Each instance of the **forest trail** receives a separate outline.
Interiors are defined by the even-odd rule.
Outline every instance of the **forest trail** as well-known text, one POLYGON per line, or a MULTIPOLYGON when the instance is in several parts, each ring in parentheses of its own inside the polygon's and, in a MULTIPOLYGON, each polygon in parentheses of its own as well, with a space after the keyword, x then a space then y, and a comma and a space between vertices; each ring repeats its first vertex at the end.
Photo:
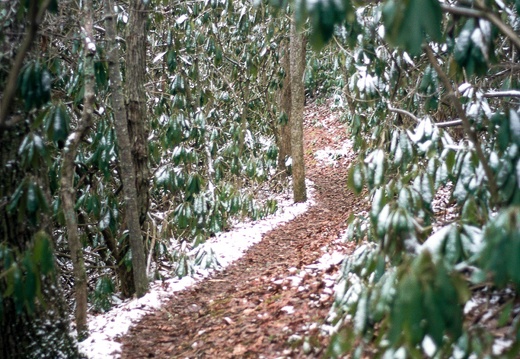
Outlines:
POLYGON ((303 214, 267 233, 260 242, 249 249, 244 256, 222 271, 186 290, 176 294, 160 309, 145 316, 122 339, 122 358, 239 358, 322 357, 326 349, 328 338, 321 329, 332 303, 334 279, 342 258, 340 254, 351 253, 354 243, 343 243, 339 238, 346 227, 346 222, 351 213, 358 213, 365 209, 363 199, 350 192, 346 185, 347 169, 354 156, 353 151, 344 146, 348 142, 345 127, 340 122, 338 113, 331 112, 330 106, 311 104, 305 108, 305 145, 307 177, 314 182, 316 204, 303 214), (316 157, 317 150, 348 150, 333 162, 319 161, 316 157), (318 260, 328 253, 329 260, 324 263, 318 260))

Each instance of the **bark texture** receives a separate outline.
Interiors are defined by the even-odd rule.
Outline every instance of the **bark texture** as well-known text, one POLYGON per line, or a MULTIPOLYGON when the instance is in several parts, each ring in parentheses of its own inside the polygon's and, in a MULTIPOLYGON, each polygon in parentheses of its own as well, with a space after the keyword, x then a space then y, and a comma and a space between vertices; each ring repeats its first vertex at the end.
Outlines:
POLYGON ((148 132, 146 117, 146 95, 144 86, 146 73, 146 46, 147 42, 146 33, 147 11, 147 2, 140 0, 132 0, 130 7, 130 14, 126 39, 126 51, 125 66, 126 70, 125 103, 127 115, 129 137, 132 148, 132 160, 134 165, 138 207, 140 224, 143 225, 146 219, 149 206, 150 173, 148 159, 148 132))
MULTIPOLYGON (((115 17, 111 0, 106 2, 107 40, 109 44, 107 54, 109 65, 109 73, 112 96, 112 103, 120 160, 121 176, 125 205, 126 223, 128 227, 130 247, 132 254, 132 271, 134 279, 135 292, 138 297, 142 296, 148 291, 148 281, 146 271, 146 262, 141 230, 139 205, 136 181, 136 175, 132 153, 132 141, 137 142, 137 137, 130 137, 129 123, 140 120, 139 115, 131 111, 139 109, 140 101, 129 100, 126 113, 122 88, 122 82, 119 67, 119 56, 118 45, 115 39, 116 31, 115 17), (127 113, 132 119, 127 121, 127 113)), ((141 6, 139 1, 135 1, 132 6, 130 14, 130 27, 135 28, 136 16, 142 12, 138 10, 141 6)), ((132 52, 136 51, 127 40, 127 51, 132 52)), ((146 147, 146 141, 136 146, 141 148, 146 147)), ((126 78, 139 77, 135 72, 126 78)), ((127 61, 131 61, 135 57, 127 56, 127 61)), ((127 68, 127 75, 133 67, 131 66, 127 68)), ((126 83, 126 87, 130 87, 131 83, 126 83)), ((128 92, 139 92, 135 89, 128 92)), ((139 44, 134 43, 134 47, 139 44)), ((136 35, 131 35, 130 38, 136 35)))
POLYGON ((303 36, 296 30, 296 24, 292 21, 290 33, 290 62, 291 84, 291 113, 290 117, 291 135, 291 151, 292 165, 293 187, 293 196, 294 202, 305 202, 307 199, 305 179, 304 149, 303 142, 303 115, 305 95, 304 90, 303 79, 305 64, 305 41, 303 36))
POLYGON ((94 85, 95 78, 94 71, 95 44, 93 42, 92 23, 92 0, 85 0, 83 12, 84 25, 83 23, 85 48, 84 55, 84 96, 82 117, 76 130, 69 137, 63 152, 61 183, 61 197, 66 225, 68 242, 73 266, 75 297, 76 302, 75 317, 78 339, 81 340, 88 336, 87 313, 87 278, 83 255, 83 250, 78 229, 78 217, 75 209, 76 197, 76 191, 74 185, 75 166, 74 162, 80 142, 92 124, 93 119, 94 85))

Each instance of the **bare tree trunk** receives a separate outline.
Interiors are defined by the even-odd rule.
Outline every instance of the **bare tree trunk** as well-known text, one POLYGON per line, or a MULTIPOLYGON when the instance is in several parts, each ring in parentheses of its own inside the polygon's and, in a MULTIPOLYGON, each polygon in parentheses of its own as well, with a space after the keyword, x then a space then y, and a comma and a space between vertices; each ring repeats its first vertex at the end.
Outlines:
POLYGON ((290 114, 291 116, 291 84, 289 43, 285 41, 281 48, 284 53, 283 54, 281 62, 285 73, 285 76, 280 94, 280 98, 279 102, 282 110, 287 117, 287 121, 288 122, 276 125, 276 136, 278 149, 279 149, 277 162, 278 170, 286 174, 287 174, 286 159, 291 156, 291 129, 290 125, 291 121, 290 114))
POLYGON ((85 0, 83 14, 84 22, 83 26, 85 43, 84 54, 84 96, 82 117, 76 130, 68 138, 63 154, 61 181, 61 196, 67 231, 67 236, 73 267, 76 307, 75 316, 78 337, 80 341, 88 336, 87 313, 87 279, 84 262, 83 251, 78 230, 78 220, 75 208, 76 191, 74 185, 75 166, 74 162, 80 142, 92 124, 93 119, 94 87, 95 76, 94 71, 94 57, 96 50, 92 29, 93 22, 92 15, 92 0, 85 0))
MULTIPOLYGON (((136 178, 132 153, 127 117, 125 110, 123 98, 121 75, 119 69, 119 62, 118 45, 115 39, 116 31, 115 16, 111 0, 106 1, 106 15, 107 30, 106 34, 107 38, 108 46, 107 56, 109 65, 108 67, 112 94, 112 104, 120 159, 121 177, 125 202, 125 208, 126 220, 129 232, 130 247, 132 252, 132 270, 134 278, 135 292, 138 297, 144 296, 148 289, 148 281, 146 273, 146 263, 140 223, 139 218, 139 209, 136 185, 136 178)), ((129 14, 132 19, 138 12, 134 10, 129 14)), ((128 78, 138 75, 130 73, 127 68, 128 78)), ((127 82, 126 86, 131 86, 127 82)), ((136 104, 131 101, 134 106, 136 104)))
POLYGON ((307 198, 305 180, 304 148, 303 143, 303 114, 305 96, 303 82, 303 78, 305 65, 305 42, 303 36, 297 32, 296 25, 293 20, 291 24, 290 37, 290 62, 291 84, 291 113, 290 117, 291 133, 291 149, 292 165, 293 187, 293 197, 295 202, 305 202, 307 198))
POLYGON ((146 117, 147 113, 146 106, 146 95, 144 86, 146 73, 146 48, 147 40, 146 33, 147 11, 147 1, 139 0, 131 0, 129 12, 130 14, 126 38, 126 54, 125 65, 126 71, 125 102, 127 117, 130 142, 132 146, 132 157, 135 173, 139 218, 142 227, 146 219, 149 206, 150 173, 148 159, 148 133, 146 117))

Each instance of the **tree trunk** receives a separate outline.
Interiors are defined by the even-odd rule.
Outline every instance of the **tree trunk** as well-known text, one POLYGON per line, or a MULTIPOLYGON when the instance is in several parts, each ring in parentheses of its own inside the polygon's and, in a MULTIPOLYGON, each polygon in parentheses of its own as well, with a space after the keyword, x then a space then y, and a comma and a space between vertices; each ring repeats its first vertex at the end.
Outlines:
MULTIPOLYGON (((106 34, 107 38, 108 46, 107 56, 109 65, 108 70, 110 81, 112 96, 112 104, 120 159, 121 177, 125 202, 125 208, 126 222, 128 227, 130 246, 132 253, 132 269, 136 295, 139 297, 143 296, 148 290, 148 282, 146 272, 146 263, 139 216, 139 208, 136 184, 136 180, 128 122, 123 99, 121 75, 119 69, 119 62, 118 45, 115 39, 116 32, 115 15, 113 11, 112 1, 106 1, 106 15, 107 30, 106 34)), ((134 7, 130 14, 131 19, 140 13, 134 7)), ((129 100, 130 105, 128 111, 135 109, 136 103, 129 100)), ((134 73, 130 73, 127 68, 128 79, 138 75, 134 73)), ((132 51, 127 43, 128 51, 132 51)), ((137 20, 130 20, 131 24, 137 20)), ((126 87, 131 86, 127 82, 126 87)), ((132 121, 136 121, 135 116, 132 121)))
POLYGON ((282 46, 283 55, 281 61, 285 73, 285 77, 282 86, 279 103, 283 112, 287 117, 287 121, 288 122, 276 125, 276 136, 278 149, 279 149, 277 162, 278 166, 278 170, 287 175, 286 159, 291 156, 291 129, 290 125, 291 121, 290 114, 291 116, 291 86, 290 63, 290 54, 288 41, 286 41, 282 46))
POLYGON ((128 30, 126 35, 125 82, 125 102, 130 140, 132 147, 132 158, 134 166, 140 224, 143 225, 146 219, 149 205, 150 173, 148 159, 148 138, 146 100, 145 85, 146 67, 146 48, 147 40, 146 33, 147 11, 147 1, 139 0, 133 0, 130 2, 128 30))
POLYGON ((290 62, 291 84, 291 113, 290 117, 291 135, 291 149, 292 165, 293 187, 293 194, 294 202, 305 202, 307 198, 305 180, 304 150, 303 141, 303 115, 305 95, 303 83, 303 79, 305 64, 305 42, 303 36, 297 32, 295 21, 291 22, 290 39, 290 62))
MULTIPOLYGON (((27 358, 75 358, 79 356, 74 339, 69 336, 70 328, 66 306, 57 278, 55 264, 54 269, 54 274, 41 277, 42 302, 36 299, 34 312, 30 313, 24 308, 18 312, 15 303, 11 296, 5 297, 8 279, 0 278, 0 359, 27 358)), ((37 233, 49 232, 48 226, 49 220, 45 213, 40 213, 40 221, 35 224, 30 223, 25 216, 19 214, 18 209, 10 212, 7 205, 18 186, 28 174, 45 192, 46 179, 41 179, 47 175, 47 168, 31 169, 31 175, 20 167, 17 161, 19 146, 30 129, 24 123, 0 134, 0 182, 0 198, 2 202, 0 206, 0 245, 9 248, 11 253, 19 253, 23 255, 27 250, 32 248, 34 237, 37 233)), ((28 290, 29 283, 24 283, 24 291, 28 290)), ((0 266, 0 272, 4 272, 4 262, 0 266)), ((19 263, 23 260, 18 255, 19 263)))
POLYGON ((84 84, 84 96, 82 117, 76 130, 69 136, 63 152, 61 183, 61 196, 67 231, 67 236, 73 267, 75 294, 76 305, 75 316, 78 337, 80 341, 88 336, 87 313, 87 277, 84 264, 83 251, 78 230, 78 220, 75 208, 76 194, 74 183, 75 166, 74 162, 79 144, 91 125, 93 118, 94 86, 95 77, 94 72, 94 66, 95 44, 91 41, 94 39, 92 31, 92 0, 85 0, 83 16, 84 22, 83 26, 85 43, 84 56, 84 71, 85 75, 84 84))

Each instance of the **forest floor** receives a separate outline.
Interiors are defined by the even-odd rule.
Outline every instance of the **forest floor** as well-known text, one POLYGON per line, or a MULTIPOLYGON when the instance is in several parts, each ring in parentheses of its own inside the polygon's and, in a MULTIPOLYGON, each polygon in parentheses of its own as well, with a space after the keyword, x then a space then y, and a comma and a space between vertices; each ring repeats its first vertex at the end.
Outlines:
POLYGON ((363 199, 350 192, 346 185, 347 169, 355 154, 345 146, 348 141, 345 127, 327 105, 310 104, 305 108, 305 156, 307 176, 313 181, 316 203, 303 214, 267 233, 260 242, 249 249, 244 256, 225 269, 192 287, 176 294, 160 309, 146 315, 122 338, 122 358, 238 358, 321 357, 326 349, 329 338, 325 321, 332 304, 335 280, 342 258, 354 249, 354 244, 341 241, 350 213, 358 213, 366 209, 363 199), (315 154, 320 152, 339 150, 342 155, 328 162, 318 159, 315 154))

